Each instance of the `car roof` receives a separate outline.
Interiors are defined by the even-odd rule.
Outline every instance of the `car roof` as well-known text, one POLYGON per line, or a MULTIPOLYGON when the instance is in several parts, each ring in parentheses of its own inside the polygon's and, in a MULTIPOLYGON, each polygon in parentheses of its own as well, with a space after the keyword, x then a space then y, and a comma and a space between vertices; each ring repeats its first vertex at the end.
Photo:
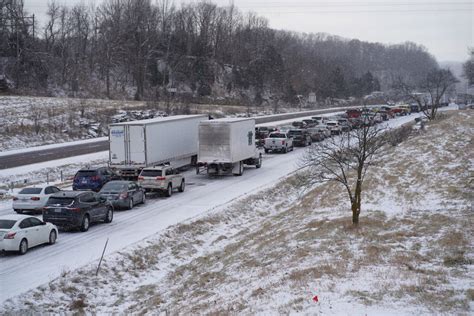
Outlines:
POLYGON ((37 184, 39 185, 35 185, 22 188, 21 191, 22 189, 33 188, 40 188, 42 189, 50 186, 54 186, 55 185, 43 184, 37 184))
POLYGON ((156 166, 144 168, 141 170, 161 170, 165 168, 169 168, 172 166, 166 165, 158 165, 160 166, 156 166))
POLYGON ((31 217, 34 217, 29 215, 11 214, 7 214, 9 215, 4 215, 0 216, 0 220, 14 220, 16 221, 31 217))
POLYGON ((74 198, 80 195, 85 193, 89 193, 93 191, 76 191, 68 190, 66 191, 61 191, 53 194, 52 197, 63 197, 74 198))
POLYGON ((105 185, 112 184, 110 183, 115 184, 124 184, 135 183, 135 181, 121 180, 112 180, 114 181, 110 181, 105 184, 105 185))

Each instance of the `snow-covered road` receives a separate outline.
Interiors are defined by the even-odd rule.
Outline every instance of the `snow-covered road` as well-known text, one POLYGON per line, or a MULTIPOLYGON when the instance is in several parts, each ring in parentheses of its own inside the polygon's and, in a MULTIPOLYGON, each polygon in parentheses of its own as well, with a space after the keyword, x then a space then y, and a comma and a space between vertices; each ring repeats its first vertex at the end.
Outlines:
MULTIPOLYGON (((215 178, 209 178, 205 175, 196 175, 190 171, 185 174, 188 185, 184 193, 174 193, 171 198, 162 198, 148 199, 146 205, 137 207, 129 211, 117 211, 112 224, 100 224, 92 226, 88 232, 60 232, 57 243, 52 246, 44 246, 32 249, 24 256, 13 254, 4 255, 0 256, 0 302, 45 283, 57 277, 64 271, 75 269, 100 258, 104 244, 109 237, 106 255, 138 242, 153 234, 163 232, 167 227, 202 215, 209 212, 218 211, 233 201, 246 195, 255 193, 278 182, 281 178, 287 176, 298 168, 297 162, 304 150, 298 149, 286 154, 265 155, 262 169, 247 168, 241 178, 232 176, 215 178)), ((393 119, 388 123, 392 128, 414 120, 415 115, 393 119)), ((10 202, 2 202, 0 206, 0 215, 12 213, 10 202)))

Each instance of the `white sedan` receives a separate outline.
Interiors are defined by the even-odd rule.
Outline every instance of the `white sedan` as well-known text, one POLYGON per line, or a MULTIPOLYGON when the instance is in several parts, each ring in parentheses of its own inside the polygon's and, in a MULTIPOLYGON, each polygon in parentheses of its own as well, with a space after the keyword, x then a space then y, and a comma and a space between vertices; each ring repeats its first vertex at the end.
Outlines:
POLYGON ((31 187, 23 188, 20 192, 13 197, 13 202, 12 206, 16 213, 20 214, 26 211, 31 212, 41 212, 43 207, 45 206, 50 196, 55 193, 60 191, 60 189, 54 186, 47 185, 43 186, 31 187))
POLYGON ((44 222, 33 216, 21 215, 14 214, 10 215, 0 216, 0 251, 17 251, 22 255, 26 253, 28 249, 45 243, 51 244, 55 244, 58 234, 58 230, 56 226, 50 223, 44 222))

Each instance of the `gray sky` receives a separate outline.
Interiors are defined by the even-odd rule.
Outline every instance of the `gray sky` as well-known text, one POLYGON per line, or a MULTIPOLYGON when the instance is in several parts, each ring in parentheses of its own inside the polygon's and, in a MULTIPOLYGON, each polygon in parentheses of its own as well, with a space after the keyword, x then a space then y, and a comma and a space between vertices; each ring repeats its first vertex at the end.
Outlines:
MULTIPOLYGON (((474 0, 334 0, 237 0, 233 0, 234 5, 244 12, 253 11, 267 18, 272 28, 296 31, 309 33, 314 32, 323 32, 349 38, 355 38, 360 40, 390 44, 410 41, 424 45, 440 61, 465 61, 468 57, 468 47, 474 47, 474 0)), ((48 0, 24 0, 25 6, 28 11, 37 14, 41 22, 44 17, 48 0)), ((58 2, 73 5, 77 3, 99 3, 103 0, 61 0, 58 2)), ((213 0, 217 5, 224 6, 229 4, 230 0, 213 0)), ((198 1, 175 0, 175 4, 194 2, 198 1)))

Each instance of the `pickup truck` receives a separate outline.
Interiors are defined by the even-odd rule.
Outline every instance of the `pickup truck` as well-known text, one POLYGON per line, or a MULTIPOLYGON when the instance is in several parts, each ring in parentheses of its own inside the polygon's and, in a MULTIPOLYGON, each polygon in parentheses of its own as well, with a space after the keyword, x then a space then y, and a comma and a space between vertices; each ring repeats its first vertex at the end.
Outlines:
POLYGON ((302 129, 293 129, 288 132, 289 136, 293 138, 293 144, 296 146, 300 146, 305 147, 311 145, 312 143, 311 137, 307 131, 308 130, 302 129))
POLYGON ((280 132, 274 132, 269 134, 268 138, 265 139, 264 149, 266 154, 270 151, 274 152, 277 151, 281 152, 286 153, 293 150, 293 138, 288 135, 288 134, 280 132))

